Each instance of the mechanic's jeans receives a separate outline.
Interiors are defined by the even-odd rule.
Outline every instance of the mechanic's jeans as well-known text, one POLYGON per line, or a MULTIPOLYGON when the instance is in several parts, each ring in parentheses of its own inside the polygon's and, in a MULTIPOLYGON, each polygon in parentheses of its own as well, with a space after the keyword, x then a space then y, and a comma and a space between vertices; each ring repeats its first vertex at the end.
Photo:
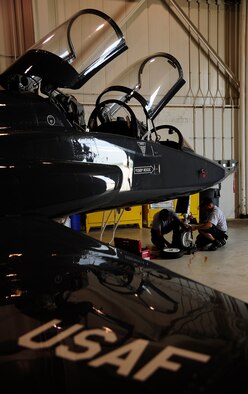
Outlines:
POLYGON ((157 232, 152 229, 151 230, 151 240, 152 242, 158 249, 163 250, 166 245, 165 241, 164 241, 162 236, 158 236, 157 232))
MULTIPOLYGON (((167 234, 168 234, 172 231, 173 232, 172 239, 172 246, 176 247, 180 247, 181 234, 179 225, 177 223, 173 223, 167 231, 162 235, 167 234)), ((157 234, 157 232, 152 229, 151 230, 151 240, 152 242, 158 249, 163 250, 167 245, 163 237, 163 236, 157 234)))

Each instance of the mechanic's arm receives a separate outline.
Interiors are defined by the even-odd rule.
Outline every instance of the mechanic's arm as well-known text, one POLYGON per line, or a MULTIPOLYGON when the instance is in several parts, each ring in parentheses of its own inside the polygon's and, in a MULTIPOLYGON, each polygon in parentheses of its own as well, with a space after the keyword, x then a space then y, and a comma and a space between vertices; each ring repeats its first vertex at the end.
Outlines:
POLYGON ((210 222, 205 222, 207 223, 203 223, 198 225, 193 225, 193 226, 191 225, 192 232, 193 231, 198 230, 198 231, 202 230, 206 230, 212 227, 214 225, 210 222))
POLYGON ((184 219, 179 219, 179 223, 181 228, 185 230, 187 230, 191 228, 192 227, 188 224, 184 223, 184 219))

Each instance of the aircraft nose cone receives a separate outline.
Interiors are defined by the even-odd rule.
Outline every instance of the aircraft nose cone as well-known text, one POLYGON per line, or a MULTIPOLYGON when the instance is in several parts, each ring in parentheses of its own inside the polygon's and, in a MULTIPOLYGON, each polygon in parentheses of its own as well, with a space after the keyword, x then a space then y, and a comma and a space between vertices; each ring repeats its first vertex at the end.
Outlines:
POLYGON ((238 162, 235 160, 218 160, 217 163, 221 165, 224 169, 225 170, 225 174, 224 179, 236 170, 238 166, 238 162))

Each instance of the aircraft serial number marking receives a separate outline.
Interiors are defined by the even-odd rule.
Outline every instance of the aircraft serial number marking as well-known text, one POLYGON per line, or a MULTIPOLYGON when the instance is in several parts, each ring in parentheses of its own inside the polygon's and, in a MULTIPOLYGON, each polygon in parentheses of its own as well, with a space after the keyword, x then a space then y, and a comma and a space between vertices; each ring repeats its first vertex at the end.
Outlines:
POLYGON ((141 167, 135 167, 134 169, 134 173, 137 174, 150 174, 154 173, 155 169, 153 166, 143 166, 141 167))
MULTIPOLYGON (((56 327, 62 321, 55 319, 25 334, 18 339, 18 344, 28 349, 37 350, 50 348, 54 346, 56 356, 72 361, 89 360, 88 365, 95 367, 100 367, 107 364, 117 367, 117 374, 124 376, 128 376, 132 371, 136 364, 140 359, 143 353, 149 344, 149 341, 144 339, 137 339, 103 355, 96 357, 102 350, 100 343, 90 339, 92 336, 101 338, 108 343, 114 343, 118 340, 115 333, 108 329, 84 329, 83 325, 76 324, 65 330, 44 341, 35 341, 33 338, 53 327, 56 327), (73 340, 76 345, 85 349, 81 352, 76 352, 70 349, 67 345, 61 344, 61 341, 74 334, 73 340)), ((171 361, 172 356, 175 355, 198 362, 206 363, 210 360, 210 356, 206 354, 187 350, 173 346, 167 346, 133 375, 134 380, 144 381, 147 379, 159 369, 163 369, 175 372, 179 370, 182 366, 180 362, 171 361)))

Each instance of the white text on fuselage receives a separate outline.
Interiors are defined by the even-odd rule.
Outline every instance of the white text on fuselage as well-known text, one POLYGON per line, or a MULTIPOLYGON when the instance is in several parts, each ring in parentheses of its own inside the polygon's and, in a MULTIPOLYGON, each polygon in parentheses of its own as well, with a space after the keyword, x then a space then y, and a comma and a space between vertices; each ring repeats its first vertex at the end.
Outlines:
POLYGON ((159 171, 159 166, 153 165, 155 166, 150 165, 148 166, 144 166, 134 167, 134 174, 141 174, 139 175, 148 174, 157 174, 161 171, 159 171))
MULTIPOLYGON (((100 367, 107 364, 117 367, 116 373, 122 376, 129 376, 135 366, 139 361, 143 353, 149 344, 149 341, 144 339, 136 339, 105 354, 98 356, 102 349, 100 343, 89 338, 94 337, 98 337, 108 343, 115 343, 117 340, 117 335, 110 329, 106 328, 86 329, 80 324, 76 324, 44 341, 39 342, 32 339, 53 327, 59 327, 60 320, 55 319, 21 336, 18 341, 19 345, 29 349, 38 350, 54 347, 56 356, 72 361, 90 360, 87 364, 93 367, 100 367), (60 343, 66 338, 73 335, 74 344, 83 348, 82 352, 70 350, 69 347, 60 343)), ((211 359, 209 355, 173 346, 166 346, 147 363, 133 375, 134 380, 145 381, 160 368, 174 372, 181 368, 183 364, 170 360, 175 354, 183 359, 187 359, 202 363, 206 363, 211 359)))

